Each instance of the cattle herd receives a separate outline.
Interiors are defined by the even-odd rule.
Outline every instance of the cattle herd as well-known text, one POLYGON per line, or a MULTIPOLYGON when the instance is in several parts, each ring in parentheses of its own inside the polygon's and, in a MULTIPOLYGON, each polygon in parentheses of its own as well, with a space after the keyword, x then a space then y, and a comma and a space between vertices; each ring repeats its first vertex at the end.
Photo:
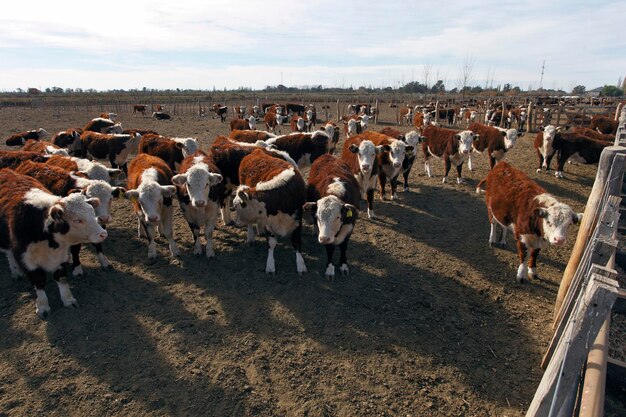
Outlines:
MULTIPOLYGON (((472 154, 485 154, 491 170, 475 190, 485 194, 487 218, 491 227, 489 245, 505 245, 507 231, 514 233, 520 260, 517 276, 519 281, 537 277, 536 262, 539 251, 550 244, 563 245, 570 225, 579 222, 581 217, 504 159, 524 133, 525 109, 489 110, 483 124, 477 120, 477 111, 470 108, 440 109, 439 117, 426 107, 404 107, 398 110, 399 123, 412 124, 415 129, 405 134, 389 126, 374 132, 369 124, 377 110, 368 105, 350 105, 348 117, 318 124, 315 106, 273 104, 253 107, 249 113, 244 106, 236 107, 229 137, 217 136, 208 149, 201 150, 196 139, 163 136, 152 130, 123 129, 113 113, 104 113, 81 128, 67 128, 46 141, 48 133, 42 128, 7 137, 6 144, 22 150, 0 151, 0 250, 6 254, 12 276, 26 275, 36 289, 36 313, 43 318, 51 312, 44 288, 47 273, 53 274, 64 306, 78 305, 65 278, 83 274, 79 254, 82 244, 92 243, 102 268, 111 267, 102 246, 108 235, 106 225, 112 220, 111 201, 116 198, 128 200, 137 216, 138 234, 148 242, 148 259, 157 257, 157 232, 167 240, 172 257, 180 254, 173 231, 174 199, 178 201, 193 238, 193 254, 216 257, 211 238, 220 216, 222 224, 247 227, 247 243, 253 243, 258 234, 266 237, 268 249, 264 272, 276 274, 274 255, 278 237, 289 237, 295 252, 297 274, 308 272, 300 249, 303 219, 313 222, 318 241, 327 253, 326 278, 335 278, 334 250, 339 247, 339 273, 349 275, 347 247, 360 215, 359 202, 365 199, 367 217, 373 219, 376 189, 382 199, 398 200, 397 187, 402 173, 404 192, 409 190, 409 175, 421 146, 426 176, 434 177, 433 159, 443 161, 443 183, 454 165, 457 184, 463 184, 462 168, 465 162, 472 171, 472 154), (434 122, 435 117, 447 125, 464 125, 466 130, 457 130, 434 122), (345 137, 341 151, 337 150, 342 123, 345 137), (492 126, 507 117, 504 129, 492 126), (257 123, 264 123, 267 131, 256 130, 257 123), (287 125, 293 132, 283 135, 281 129, 287 125), (203 248, 200 238, 203 230, 206 242, 203 248)), ((537 133, 534 144, 539 162, 537 171, 549 171, 552 158, 557 157, 556 178, 563 178, 566 162, 596 164, 604 147, 609 146, 617 125, 607 118, 597 117, 592 127, 564 130, 548 124, 537 133)), ((216 104, 210 109, 225 123, 229 107, 216 104)), ((166 120, 170 118, 161 106, 154 108, 153 117, 166 120)), ((135 105, 134 113, 146 114, 146 105, 135 105)))

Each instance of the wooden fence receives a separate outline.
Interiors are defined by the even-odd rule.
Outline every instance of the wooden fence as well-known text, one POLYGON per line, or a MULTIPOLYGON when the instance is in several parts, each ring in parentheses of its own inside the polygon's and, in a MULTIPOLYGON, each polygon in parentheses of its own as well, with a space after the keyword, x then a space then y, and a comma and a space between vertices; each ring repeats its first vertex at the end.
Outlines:
POLYGON ((526 415, 528 417, 553 417, 560 416, 599 417, 603 415, 604 393, 607 364, 607 350, 610 313, 618 297, 625 297, 616 280, 615 257, 619 239, 618 230, 626 153, 626 109, 622 109, 619 126, 614 146, 608 147, 603 151, 593 188, 590 194, 572 253, 564 273, 555 305, 554 333, 542 364, 545 372, 526 415))

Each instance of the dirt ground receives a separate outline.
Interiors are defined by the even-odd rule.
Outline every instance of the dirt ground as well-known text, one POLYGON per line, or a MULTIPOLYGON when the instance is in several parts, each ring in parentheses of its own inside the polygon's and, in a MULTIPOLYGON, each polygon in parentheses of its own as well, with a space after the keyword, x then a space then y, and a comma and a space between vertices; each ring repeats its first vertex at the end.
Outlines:
MULTIPOLYGON (((192 236, 177 207, 174 233, 183 255, 172 259, 163 238, 158 240, 158 261, 148 264, 146 243, 137 238, 136 220, 129 201, 115 201, 105 251, 115 270, 102 271, 90 247, 81 254, 86 276, 70 281, 80 309, 63 309, 56 286, 50 278, 47 289, 53 314, 44 322, 35 315, 34 292, 26 281, 12 282, 5 257, 0 258, 0 416, 188 416, 523 416, 541 379, 540 361, 551 336, 551 318, 558 285, 578 229, 572 226, 566 246, 548 249, 539 256, 539 280, 524 284, 514 282, 518 263, 512 238, 505 249, 487 247, 489 230, 483 196, 475 194, 475 184, 487 174, 488 163, 484 156, 476 156, 475 172, 464 169, 467 185, 441 184, 443 162, 434 161, 435 178, 425 177, 421 153, 410 177, 411 190, 394 202, 375 201, 376 221, 361 215, 347 253, 352 275, 329 282, 324 279, 325 254, 308 225, 304 230, 303 251, 309 272, 300 278, 296 273, 294 255, 288 240, 280 240, 276 252, 277 276, 265 276, 266 245, 260 238, 253 247, 245 246, 245 230, 219 224, 214 237, 215 259, 192 255, 192 236)), ((530 136, 524 136, 506 158, 578 212, 582 212, 595 176, 595 166, 567 166, 565 179, 535 172, 537 163, 530 136)), ((71 126, 82 126, 100 111, 1 108, 0 130, 5 135, 41 127, 53 133, 71 126)), ((124 127, 149 128, 167 135, 198 137, 203 149, 219 134, 227 134, 229 128, 218 119, 178 116, 163 122, 127 113, 118 115, 124 127)), ((395 120, 393 110, 382 107, 381 124, 370 128, 375 131, 395 120)))

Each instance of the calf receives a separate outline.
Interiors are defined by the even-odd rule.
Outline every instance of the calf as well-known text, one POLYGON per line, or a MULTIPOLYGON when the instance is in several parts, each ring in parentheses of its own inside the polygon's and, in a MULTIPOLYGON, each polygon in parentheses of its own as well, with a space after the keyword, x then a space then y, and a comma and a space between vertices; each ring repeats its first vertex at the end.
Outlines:
POLYGON ((71 128, 64 131, 59 132, 52 138, 51 143, 59 147, 66 149, 70 155, 74 155, 77 149, 81 148, 80 136, 83 132, 83 130, 79 128, 71 128))
POLYGON ((595 130, 601 133, 606 134, 610 134, 615 135, 618 127, 619 126, 619 122, 608 117, 598 115, 594 115, 591 120, 590 129, 595 130))
POLYGON ((83 131, 88 131, 100 133, 108 133, 108 129, 115 125, 115 122, 109 119, 103 118, 95 118, 88 122, 83 129, 83 131))
POLYGON ((305 128, 305 121, 303 117, 295 115, 290 120, 290 124, 292 132, 304 132, 305 128))
POLYGON ((157 120, 167 120, 171 119, 171 116, 168 114, 160 111, 156 111, 152 113, 152 118, 156 119, 157 120))
POLYGON ((540 131, 537 134, 534 143, 534 147, 537 153, 539 164, 537 171, 538 173, 542 171, 542 169, 549 171, 550 163, 555 153, 555 150, 552 145, 554 139, 558 130, 561 129, 551 125, 540 127, 540 131))
POLYGON ((324 131, 328 134, 330 141, 329 148, 328 152, 332 154, 334 153, 339 140, 339 136, 340 132, 335 122, 329 121, 323 126, 319 129, 324 131))
POLYGON ((239 130, 254 130, 256 127, 256 118, 253 116, 251 116, 247 119, 235 119, 231 120, 230 125, 230 127, 231 131, 236 129, 239 130))
POLYGON ((226 119, 228 110, 228 106, 220 106, 219 104, 215 104, 211 109, 211 111, 215 112, 217 117, 219 117, 221 122, 224 123, 226 119))
POLYGON ((314 108, 314 107, 308 109, 305 114, 305 123, 306 131, 311 132, 312 130, 316 125, 316 112, 314 108))
POLYGON ((480 187, 486 182, 486 203, 488 218, 491 228, 489 239, 489 245, 497 245, 498 226, 503 230, 499 245, 506 245, 506 229, 511 230, 514 234, 517 244, 520 263, 517 273, 517 280, 522 283, 526 278, 533 279, 537 278, 536 262, 539 251, 551 244, 560 246, 565 243, 568 229, 572 223, 577 223, 582 219, 582 214, 577 214, 568 206, 559 202, 525 174, 503 161, 495 166, 477 186, 477 192, 480 192, 480 187), (527 266, 525 262, 528 248, 530 251, 530 258, 527 266))
POLYGON ((351 116, 349 117, 345 117, 342 119, 344 126, 344 133, 347 139, 354 135, 362 133, 361 116, 351 116))
MULTIPOLYGON (((95 213, 98 222, 104 229, 111 220, 110 209, 113 198, 121 198, 124 194, 124 189, 120 187, 113 187, 105 181, 87 179, 73 174, 60 167, 48 164, 26 161, 14 170, 20 174, 29 176, 36 179, 49 191, 53 194, 61 197, 65 197, 74 192, 79 191, 91 199, 98 199, 99 203, 95 208, 95 213)), ((74 277, 82 275, 83 271, 79 256, 81 244, 71 246, 73 273, 74 277)), ((103 269, 107 269, 112 266, 104 254, 101 243, 95 243, 96 254, 103 269)))
POLYGON ((203 227, 206 240, 205 256, 210 259, 215 255, 212 244, 212 236, 216 223, 217 217, 223 201, 224 190, 223 177, 211 157, 201 151, 199 151, 193 155, 186 157, 181 164, 180 173, 172 177, 172 181, 176 186, 178 197, 183 214, 190 227, 194 241, 194 254, 202 254, 202 245, 200 239, 200 232, 203 227))
POLYGON ((370 219, 375 218, 375 214, 373 208, 373 202, 374 192, 379 174, 379 166, 376 159, 376 155, 384 150, 382 146, 376 147, 372 141, 368 140, 361 136, 356 136, 345 141, 343 148, 341 159, 347 163, 359 186, 361 199, 366 200, 368 205, 367 212, 370 219))
POLYGON ((429 157, 434 156, 443 159, 444 163, 444 176, 441 182, 446 183, 449 172, 453 162, 457 170, 457 184, 465 183, 462 177, 462 165, 465 159, 472 151, 472 142, 480 137, 469 130, 461 131, 437 127, 432 125, 427 125, 422 132, 426 138, 422 144, 422 148, 425 161, 425 168, 428 176, 432 177, 429 157))
POLYGON ((80 150, 75 151, 76 155, 82 157, 89 155, 96 159, 101 160, 108 159, 113 168, 121 168, 127 175, 127 160, 133 145, 136 143, 135 138, 130 135, 118 134, 103 134, 89 131, 85 131, 80 137, 81 145, 80 150))
MULTIPOLYGON (((416 151, 418 148, 418 144, 423 143, 426 138, 417 131, 411 131, 403 135, 406 146, 406 154, 402 163, 403 181, 404 179, 403 192, 409 192, 408 179, 413 165, 416 158, 416 151)), ((398 139, 402 140, 402 136, 398 139)))
POLYGON ((172 223, 173 211, 172 203, 177 188, 171 182, 173 174, 168 165, 161 158, 144 153, 136 156, 130 163, 128 169, 128 190, 124 196, 133 203, 133 207, 138 219, 138 229, 139 237, 146 237, 148 241, 148 259, 156 259, 155 227, 158 227, 159 233, 167 238, 172 256, 179 256, 179 251, 173 236, 173 227, 172 223))
POLYGON ((248 242, 253 241, 255 223, 266 234, 268 243, 268 255, 266 263, 266 273, 275 274, 274 250, 277 243, 276 236, 286 236, 291 234, 291 240, 296 253, 296 267, 299 275, 307 271, 301 252, 302 209, 306 199, 306 190, 304 181, 298 170, 287 162, 269 155, 262 150, 257 149, 242 159, 239 169, 239 178, 240 184, 237 188, 233 202, 237 215, 238 223, 248 225, 248 242))
MULTIPOLYGON (((407 145, 404 141, 398 140, 383 134, 374 132, 364 132, 361 136, 370 141, 376 146, 382 146, 382 151, 377 154, 377 162, 379 166, 379 178, 381 198, 386 201, 386 195, 385 186, 389 178, 391 189, 391 199, 396 201, 397 197, 396 188, 397 190, 397 179, 402 171, 402 167, 406 152, 407 145)), ((410 151, 415 150, 411 147, 410 151)))
POLYGON ((398 124, 399 125, 403 124, 403 121, 408 126, 410 125, 413 120, 413 108, 409 107, 403 107, 399 109, 399 113, 398 124))
POLYGON ((38 140, 29 139, 22 148, 23 151, 28 151, 37 152, 43 154, 54 155, 58 155, 69 156, 68 151, 59 147, 55 145, 51 142, 38 140))
MULTIPOLYGON (((472 144, 473 151, 483 154, 486 153, 489 159, 490 169, 493 169, 496 163, 503 159, 506 152, 514 146, 517 138, 517 131, 508 133, 506 130, 500 130, 494 127, 478 123, 473 123, 469 125, 468 129, 478 135, 472 144)), ((468 157, 468 167, 472 172, 473 168, 471 154, 468 157)))
POLYGON ((255 130, 240 130, 236 129, 231 131, 228 138, 238 142, 252 143, 256 143, 258 141, 264 141, 273 138, 277 136, 268 132, 255 130))
POLYGON ((601 141, 597 141, 577 133, 557 132, 554 138, 552 145, 557 157, 557 169, 554 175, 558 178, 563 178, 564 165, 568 161, 585 164, 595 164, 599 162, 601 154, 605 147, 613 145, 612 143, 601 141))
POLYGON ((264 117, 264 121, 267 129, 271 131, 275 133, 277 128, 280 134, 281 131, 281 126, 284 121, 284 116, 273 112, 267 112, 264 117))
POLYGON ((134 105, 133 108, 133 114, 140 113, 145 116, 146 114, 147 109, 147 105, 134 105))
POLYGON ((152 155, 160 158, 167 163, 169 167, 173 172, 177 172, 184 158, 195 153, 198 149, 197 139, 191 138, 170 138, 158 135, 148 134, 141 137, 138 149, 139 154, 144 153, 152 155))
POLYGON ((40 153, 36 152, 24 151, 0 151, 0 168, 9 168, 13 169, 20 165, 23 162, 27 160, 31 160, 35 162, 45 162, 51 155, 44 155, 40 153))
POLYGON ((324 275, 332 280, 335 275, 335 268, 333 262, 333 254, 337 245, 340 249, 340 270, 343 275, 349 275, 346 252, 349 240, 354 228, 358 213, 358 208, 360 193, 359 186, 347 163, 330 155, 324 155, 316 160, 312 165, 308 178, 307 195, 307 202, 304 206, 304 210, 314 214, 318 231, 318 240, 325 248, 327 256, 327 267, 324 275))
POLYGON ((270 145, 274 145, 277 149, 288 153, 291 158, 295 161, 300 169, 311 165, 315 159, 328 152, 330 139, 327 133, 323 131, 316 131, 312 133, 292 133, 267 140, 266 143, 270 145))
POLYGON ((107 232, 97 222, 94 209, 99 203, 98 199, 90 199, 81 193, 74 193, 66 197, 54 196, 39 182, 33 178, 18 174, 8 169, 1 169, 0 174, 0 250, 6 254, 12 276, 17 277, 24 273, 36 289, 36 314, 43 319, 49 314, 50 308, 44 288, 47 272, 51 272, 58 285, 61 299, 65 307, 79 306, 63 276, 69 269, 69 251, 71 246, 81 243, 100 243, 107 238, 107 232))
POLYGON ((36 140, 40 140, 48 136, 48 132, 42 128, 37 129, 19 133, 11 136, 5 142, 7 146, 23 146, 27 140, 31 139, 36 140))

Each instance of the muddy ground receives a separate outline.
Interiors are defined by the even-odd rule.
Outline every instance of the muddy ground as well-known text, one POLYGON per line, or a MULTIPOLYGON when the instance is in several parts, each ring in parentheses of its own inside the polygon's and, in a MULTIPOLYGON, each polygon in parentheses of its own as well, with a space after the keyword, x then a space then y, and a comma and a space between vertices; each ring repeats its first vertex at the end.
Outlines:
MULTIPOLYGON (((146 243, 137 238, 136 220, 128 201, 116 201, 105 251, 115 270, 102 272, 91 248, 82 251, 86 276, 70 281, 80 309, 63 309, 53 280, 46 286, 53 314, 44 322, 35 315, 34 292, 26 281, 12 282, 5 257, 0 258, 0 416, 67 415, 90 416, 523 416, 541 379, 540 360, 550 339, 553 302, 578 228, 574 226, 565 247, 548 249, 540 255, 538 269, 541 279, 525 284, 516 284, 517 257, 512 239, 505 249, 487 247, 489 230, 483 196, 475 194, 475 184, 487 174, 488 160, 478 155, 475 172, 464 171, 468 184, 441 184, 442 162, 434 162, 435 178, 426 178, 420 154, 410 178, 411 192, 399 194, 398 202, 375 201, 376 221, 360 216, 348 252, 351 275, 329 282, 324 279, 325 254, 307 225, 302 247, 309 272, 300 278, 295 271, 295 257, 288 240, 280 240, 276 252, 277 276, 265 276, 266 246, 260 238, 254 247, 246 247, 244 230, 219 224, 214 237, 215 259, 192 255, 192 236, 177 207, 174 232, 183 255, 173 260, 163 239, 158 240, 159 261, 148 264, 146 243)), ((596 172, 593 166, 566 166, 566 179, 535 173, 536 160, 531 137, 524 136, 506 158, 577 211, 582 212, 596 172)), ((42 126, 50 132, 84 124, 100 110, 0 108, 0 130, 5 135, 42 126)), ((229 128, 217 119, 181 116, 162 122, 122 112, 119 119, 125 127, 150 128, 167 135, 198 137, 204 149, 229 128)), ((383 108, 379 129, 395 120, 393 110, 383 108)))

